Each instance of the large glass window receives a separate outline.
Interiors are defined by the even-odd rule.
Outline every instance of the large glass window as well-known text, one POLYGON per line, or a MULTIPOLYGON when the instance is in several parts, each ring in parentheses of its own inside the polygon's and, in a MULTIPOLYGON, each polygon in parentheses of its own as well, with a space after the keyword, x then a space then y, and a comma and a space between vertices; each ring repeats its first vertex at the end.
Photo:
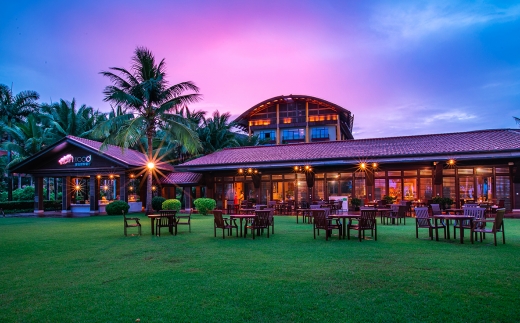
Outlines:
POLYGON ((386 180, 384 179, 375 179, 374 183, 375 185, 375 192, 374 199, 378 200, 382 200, 382 199, 386 194, 386 180))
POLYGON ((432 199, 432 193, 433 195, 432 188, 432 179, 430 178, 421 178, 420 181, 420 193, 419 198, 426 201, 432 199))
POLYGON ((259 139, 264 140, 275 141, 276 139, 276 131, 274 130, 263 130, 259 132, 259 139))
POLYGON ((341 196, 351 196, 352 194, 353 181, 352 177, 352 173, 341 173, 340 176, 340 190, 341 196))
POLYGON ((283 130, 283 140, 304 140, 305 138, 305 129, 290 129, 286 130, 283 130))
POLYGON ((401 200, 402 198, 402 192, 401 179, 389 179, 389 196, 393 197, 398 200, 401 200))
POLYGON ((314 186, 314 190, 315 196, 314 195, 315 200, 321 200, 325 199, 325 181, 323 180, 315 180, 314 186))
POLYGON ((297 174, 297 182, 298 198, 299 202, 309 202, 309 196, 307 184, 305 174, 297 174))
POLYGON ((455 201, 456 197, 455 186, 455 177, 444 177, 443 180, 443 190, 442 197, 446 197, 450 198, 455 201))
POLYGON ((328 196, 338 196, 339 194, 339 181, 337 180, 328 180, 327 183, 327 188, 328 196))
POLYGON ((492 199, 492 195, 493 177, 479 176, 477 176, 477 197, 479 201, 488 201, 492 199))
POLYGON ((417 179, 415 178, 405 178, 403 187, 404 191, 404 199, 407 200, 415 200, 417 197, 417 179))
POLYGON ((510 208, 510 181, 509 176, 496 176, 496 192, 497 204, 499 204, 500 200, 504 200, 506 208, 510 208))
POLYGON ((329 138, 329 135, 328 128, 323 127, 321 128, 312 128, 311 131, 311 138, 314 139, 320 139, 329 138))
POLYGON ((459 179, 459 198, 462 200, 468 200, 466 199, 474 200, 475 198, 474 177, 472 176, 460 176, 459 179))
POLYGON ((362 199, 365 199, 367 195, 366 191, 365 174, 364 172, 356 172, 355 177, 355 197, 362 199))

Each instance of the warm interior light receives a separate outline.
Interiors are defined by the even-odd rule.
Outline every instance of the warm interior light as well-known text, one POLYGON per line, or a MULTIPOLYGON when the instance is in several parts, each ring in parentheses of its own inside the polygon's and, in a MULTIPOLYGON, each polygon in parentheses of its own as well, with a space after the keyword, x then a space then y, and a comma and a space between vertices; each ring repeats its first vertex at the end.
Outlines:
POLYGON ((80 190, 80 186, 78 185, 76 185, 75 188, 76 190, 80 190))
POLYGON ((373 168, 377 168, 378 166, 378 164, 374 162, 372 165, 373 168))
POLYGON ((114 175, 111 175, 109 176, 111 180, 112 179, 114 178, 114 175))
POLYGON ((129 188, 131 192, 133 189, 134 188, 130 186, 129 188))
POLYGON ((153 169, 154 169, 155 165, 153 162, 149 162, 148 161, 147 166, 150 170, 153 169))
POLYGON ((108 186, 106 184, 103 188, 105 191, 108 190, 108 186))
POLYGON ((248 168, 247 172, 251 174, 253 172, 252 168, 248 168))
POLYGON ((454 165, 455 164, 455 160, 451 159, 448 161, 449 166, 450 165, 454 165))
POLYGON ((156 190, 156 186, 152 186, 152 190, 156 190))
POLYGON ((299 170, 299 167, 298 166, 294 166, 294 170, 297 171, 299 170))
POLYGON ((360 166, 360 167, 362 170, 366 169, 366 164, 365 163, 361 163, 360 166))
POLYGON ((99 175, 96 176, 98 180, 99 179, 102 177, 99 175))
POLYGON ((238 168, 238 173, 241 174, 243 174, 244 171, 241 167, 239 170, 238 168))

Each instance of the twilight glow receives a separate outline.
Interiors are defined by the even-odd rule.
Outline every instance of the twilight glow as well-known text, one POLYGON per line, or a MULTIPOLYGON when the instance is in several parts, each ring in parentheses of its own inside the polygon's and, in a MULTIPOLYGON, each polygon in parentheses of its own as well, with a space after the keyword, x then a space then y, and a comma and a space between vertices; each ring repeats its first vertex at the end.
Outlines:
POLYGON ((229 112, 236 116, 260 101, 283 94, 305 94, 328 100, 350 110, 355 115, 354 138, 362 138, 517 127, 512 117, 520 117, 520 5, 509 1, 259 1, 135 1, 131 0, 74 2, 59 0, 55 1, 10 1, 3 5, 0 14, 0 82, 13 87, 13 91, 34 90, 40 94, 42 102, 76 99, 79 104, 86 104, 105 112, 110 106, 103 99, 102 91, 110 82, 98 73, 111 67, 130 68, 130 59, 137 46, 146 46, 160 59, 165 57, 170 84, 191 80, 200 87, 205 100, 190 107, 199 110, 229 112))

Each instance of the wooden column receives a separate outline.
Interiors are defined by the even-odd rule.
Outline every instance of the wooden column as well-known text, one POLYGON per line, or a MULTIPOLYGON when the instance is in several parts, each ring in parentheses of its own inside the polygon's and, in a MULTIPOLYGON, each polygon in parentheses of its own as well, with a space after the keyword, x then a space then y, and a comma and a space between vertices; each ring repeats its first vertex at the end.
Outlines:
POLYGON ((123 173, 119 175, 118 185, 119 183, 119 200, 123 201, 128 202, 127 187, 127 178, 126 173, 123 173))
POLYGON ((44 200, 43 192, 44 184, 43 177, 36 177, 35 180, 35 187, 34 208, 34 213, 37 214, 43 214, 44 212, 43 200, 44 200))
POLYGON ((280 144, 282 142, 280 137, 279 120, 279 104, 276 104, 276 121, 277 119, 276 126, 276 144, 280 144))
POLYGON ((90 187, 89 191, 90 193, 89 197, 90 205, 90 214, 99 214, 99 201, 100 179, 97 178, 96 175, 92 175, 91 174, 89 183, 90 187))
POLYGON ((71 199, 72 195, 71 190, 71 177, 62 177, 62 214, 66 215, 71 213, 71 199))
POLYGON ((185 210, 190 210, 192 207, 192 202, 191 187, 188 186, 183 188, 184 192, 184 198, 185 206, 185 210))
POLYGON ((308 106, 308 102, 304 103, 306 104, 305 108, 306 112, 306 132, 305 134, 306 142, 309 142, 309 115, 308 106))

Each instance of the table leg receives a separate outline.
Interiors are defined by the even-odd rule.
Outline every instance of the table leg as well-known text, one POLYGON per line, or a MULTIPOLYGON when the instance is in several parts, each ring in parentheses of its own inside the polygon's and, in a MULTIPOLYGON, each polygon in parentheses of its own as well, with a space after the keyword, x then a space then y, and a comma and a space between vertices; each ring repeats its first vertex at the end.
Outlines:
POLYGON ((436 218, 434 218, 435 228, 436 241, 440 240, 438 238, 438 219, 436 218))
POLYGON ((242 228, 243 222, 243 218, 240 218, 240 237, 243 237, 243 226, 242 228))
POLYGON ((459 229, 460 233, 460 243, 462 244, 464 243, 463 240, 464 229, 462 223, 462 221, 460 221, 459 229))
POLYGON ((153 237, 154 234, 154 226, 155 218, 152 217, 150 218, 151 222, 151 233, 153 237))
POLYGON ((298 213, 300 212, 296 211, 296 219, 298 225, 298 213))
MULTIPOLYGON (((474 242, 474 236, 472 232, 472 229, 470 229, 470 238, 472 245, 474 242)), ((473 219, 470 219, 470 228, 473 228, 473 219)))

